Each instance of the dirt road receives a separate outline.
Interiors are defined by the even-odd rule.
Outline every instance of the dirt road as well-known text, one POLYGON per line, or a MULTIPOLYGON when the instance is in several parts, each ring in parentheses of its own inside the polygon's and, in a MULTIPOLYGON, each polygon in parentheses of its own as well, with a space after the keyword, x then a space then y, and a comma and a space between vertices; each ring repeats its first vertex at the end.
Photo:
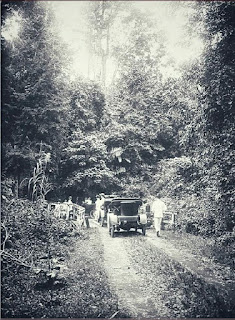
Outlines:
MULTIPOLYGON (((128 313, 135 317, 153 318, 159 315, 159 310, 167 309, 163 303, 160 308, 159 302, 157 306, 150 295, 143 294, 143 289, 145 286, 145 280, 140 272, 139 274, 133 267, 128 254, 125 248, 124 239, 125 241, 125 233, 121 234, 121 237, 110 238, 106 228, 99 228, 102 238, 104 249, 104 258, 105 266, 110 282, 111 287, 115 292, 119 298, 120 309, 124 308, 128 310, 128 313)), ((168 310, 165 310, 166 315, 168 310)))
POLYGON ((120 308, 126 308, 132 317, 148 318, 165 317, 219 317, 233 314, 232 303, 230 296, 234 294, 234 282, 228 276, 228 272, 220 266, 210 261, 199 259, 185 250, 180 251, 174 246, 163 238, 157 238, 155 234, 152 230, 148 230, 147 234, 144 238, 140 233, 130 232, 120 232, 113 238, 110 237, 106 228, 102 228, 93 222, 92 226, 98 228, 103 242, 104 250, 104 260, 106 272, 108 276, 111 288, 117 294, 119 302, 120 308), (205 301, 199 302, 200 298, 205 301))

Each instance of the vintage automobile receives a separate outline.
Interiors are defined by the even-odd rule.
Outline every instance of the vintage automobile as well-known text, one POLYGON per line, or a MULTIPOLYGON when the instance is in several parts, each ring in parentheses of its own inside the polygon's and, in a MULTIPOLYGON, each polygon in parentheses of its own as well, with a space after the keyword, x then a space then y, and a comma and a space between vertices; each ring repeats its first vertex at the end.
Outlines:
POLYGON ((102 227, 106 225, 107 223, 107 216, 109 208, 109 206, 113 199, 117 198, 119 196, 115 195, 104 195, 104 202, 100 209, 100 216, 99 220, 100 224, 102 227))
POLYGON ((121 229, 129 231, 132 227, 136 230, 141 229, 144 236, 146 233, 147 216, 146 213, 141 213, 140 208, 142 204, 142 200, 138 198, 114 198, 110 203, 108 207, 107 218, 107 224, 108 230, 111 236, 114 237, 115 231, 120 231, 121 229))

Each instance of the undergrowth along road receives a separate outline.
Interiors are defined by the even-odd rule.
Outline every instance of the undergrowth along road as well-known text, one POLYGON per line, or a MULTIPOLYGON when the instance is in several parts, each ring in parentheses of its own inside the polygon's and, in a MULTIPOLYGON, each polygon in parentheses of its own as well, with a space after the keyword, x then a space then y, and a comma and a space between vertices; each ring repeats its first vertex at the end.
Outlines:
MULTIPOLYGON (((101 244, 99 232, 94 228, 84 230, 78 237, 69 239, 66 245, 63 245, 63 250, 66 254, 64 262, 67 267, 64 271, 64 281, 60 285, 56 285, 52 287, 42 286, 38 287, 38 276, 31 270, 22 266, 17 267, 17 272, 9 278, 4 274, 4 280, 2 296, 2 318, 100 318, 109 318, 116 314, 122 318, 129 317, 126 313, 118 307, 118 298, 111 292, 104 269, 103 254, 103 247, 101 244), (14 279, 13 283, 7 280, 11 281, 14 279)), ((58 248, 62 247, 61 243, 58 248)))
MULTIPOLYGON (((148 230, 148 235, 144 238, 140 233, 130 232, 121 232, 116 234, 114 238, 110 237, 106 228, 101 228, 97 226, 103 240, 105 263, 109 281, 113 289, 116 293, 120 304, 126 306, 130 312, 132 317, 152 318, 161 317, 185 317, 189 318, 208 317, 231 317, 235 315, 234 305, 231 296, 231 290, 221 290, 221 287, 217 285, 221 278, 209 282, 208 274, 212 269, 206 270, 205 262, 200 264, 200 259, 194 267, 193 265, 197 257, 186 250, 180 253, 172 243, 167 243, 166 239, 157 238, 153 232, 148 230), (202 273, 205 270, 207 274, 202 273), (200 271, 198 275, 196 271, 200 271)), ((216 268, 215 273, 219 271, 216 268)))
MULTIPOLYGON (((64 281, 59 285, 48 287, 37 286, 39 280, 33 271, 23 266, 13 266, 14 261, 9 265, 9 269, 17 272, 3 273, 2 317, 7 318, 131 318, 157 318, 162 317, 166 318, 183 317, 189 318, 208 317, 234 317, 235 313, 233 302, 229 291, 221 290, 212 283, 208 283, 202 276, 198 276, 196 272, 191 272, 187 266, 185 259, 181 259, 184 253, 194 261, 197 256, 185 248, 178 253, 178 246, 168 239, 163 231, 163 237, 159 239, 148 229, 146 238, 141 233, 129 232, 116 233, 114 239, 109 236, 107 228, 102 228, 92 223, 93 227, 80 232, 77 236, 63 237, 62 243, 56 243, 54 255, 60 255, 67 267, 64 271, 64 281), (170 248, 174 254, 169 255, 170 248)), ((200 260, 199 255, 198 260, 198 266, 206 267, 200 260)), ((42 251, 35 243, 35 248, 42 251)))
POLYGON ((104 250, 98 230, 95 228, 86 229, 84 238, 77 242, 75 247, 72 250, 70 258, 70 265, 67 271, 68 273, 68 289, 65 298, 71 302, 66 305, 72 305, 71 313, 69 313, 69 317, 76 318, 109 318, 115 315, 122 318, 129 317, 125 310, 119 308, 117 296, 112 292, 105 272, 104 263, 104 250))
POLYGON ((148 231, 147 239, 149 242, 167 254, 171 258, 180 264, 186 269, 193 274, 201 278, 208 283, 214 285, 231 287, 235 285, 235 276, 233 271, 230 267, 216 263, 211 259, 204 256, 201 252, 201 246, 196 247, 195 242, 199 240, 194 238, 194 244, 192 241, 190 246, 194 246, 194 249, 189 247, 186 243, 188 241, 188 237, 184 241, 185 245, 183 247, 183 239, 181 239, 181 243, 178 245, 177 241, 172 241, 171 235, 176 236, 171 232, 165 231, 160 238, 156 237, 155 233, 152 229, 148 231))

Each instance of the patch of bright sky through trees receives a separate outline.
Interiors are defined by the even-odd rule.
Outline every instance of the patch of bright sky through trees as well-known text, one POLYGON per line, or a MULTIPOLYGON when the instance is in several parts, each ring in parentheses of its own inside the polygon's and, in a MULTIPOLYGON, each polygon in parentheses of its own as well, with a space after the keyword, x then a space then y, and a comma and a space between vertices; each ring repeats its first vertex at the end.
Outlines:
MULTIPOLYGON (((186 2, 170 1, 131 1, 131 5, 142 11, 143 13, 148 15, 151 20, 155 22, 158 27, 165 38, 166 44, 167 54, 163 60, 161 70, 164 76, 171 76, 176 77, 180 76, 179 70, 184 63, 189 63, 199 56, 203 49, 203 42, 196 34, 189 36, 186 26, 189 18, 192 12, 192 5, 186 2)), ((76 76, 81 76, 88 77, 88 54, 86 34, 87 23, 85 19, 84 6, 87 6, 87 1, 56 1, 54 2, 48 2, 52 7, 56 15, 58 31, 72 53, 70 62, 71 68, 70 70, 71 78, 76 78, 76 76)), ((16 14, 9 23, 3 35, 9 42, 16 36, 19 30, 20 20, 16 14)), ((107 62, 107 84, 111 83, 116 66, 115 60, 110 58, 107 62)), ((119 43, 125 36, 125 30, 119 27, 115 35, 119 38, 119 43)))
MULTIPOLYGON (((179 70, 183 63, 187 63, 198 57, 201 53, 203 49, 203 44, 201 40, 196 34, 191 38, 187 33, 185 27, 192 12, 192 7, 186 3, 179 2, 175 5, 172 1, 131 1, 131 4, 149 16, 149 18, 157 22, 166 38, 167 51, 167 55, 164 60, 161 68, 163 75, 177 77, 180 75, 179 70), (173 63, 168 63, 170 61, 173 63)), ((70 1, 72 2, 58 1, 54 7, 56 15, 60 23, 60 28, 62 37, 66 41, 73 51, 72 73, 87 77, 88 73, 88 51, 85 42, 85 35, 84 31, 86 27, 85 15, 83 10, 86 5, 86 1, 70 1)), ((109 59, 107 63, 107 83, 110 84, 116 67, 115 60, 109 59)), ((123 30, 118 29, 119 37, 122 37, 123 30)))

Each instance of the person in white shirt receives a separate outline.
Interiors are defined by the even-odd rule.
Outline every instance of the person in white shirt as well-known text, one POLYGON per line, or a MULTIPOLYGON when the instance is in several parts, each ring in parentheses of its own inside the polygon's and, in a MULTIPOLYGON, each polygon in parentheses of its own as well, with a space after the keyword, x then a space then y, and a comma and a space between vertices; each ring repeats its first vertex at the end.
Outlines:
POLYGON ((102 227, 104 223, 105 213, 104 207, 105 199, 105 194, 103 193, 101 194, 100 207, 100 221, 102 227))
POLYGON ((86 204, 90 204, 88 205, 92 204, 92 201, 90 197, 89 198, 85 198, 85 199, 84 203, 86 204))
POLYGON ((69 206, 68 208, 68 203, 66 199, 62 204, 61 202, 60 209, 60 218, 62 218, 66 220, 68 220, 69 211, 68 210, 69 206))
POLYGON ((102 207, 104 203, 105 198, 104 195, 105 194, 101 194, 96 197, 97 199, 95 203, 95 219, 98 223, 99 222, 102 216, 102 207))
POLYGON ((69 196, 68 200, 67 204, 68 202, 68 219, 73 219, 73 207, 72 196, 69 196))
POLYGON ((151 208, 152 213, 153 211, 154 219, 154 225, 156 232, 156 233, 158 237, 160 236, 161 224, 163 216, 163 214, 167 209, 167 207, 163 201, 158 198, 156 198, 153 202, 151 208))

